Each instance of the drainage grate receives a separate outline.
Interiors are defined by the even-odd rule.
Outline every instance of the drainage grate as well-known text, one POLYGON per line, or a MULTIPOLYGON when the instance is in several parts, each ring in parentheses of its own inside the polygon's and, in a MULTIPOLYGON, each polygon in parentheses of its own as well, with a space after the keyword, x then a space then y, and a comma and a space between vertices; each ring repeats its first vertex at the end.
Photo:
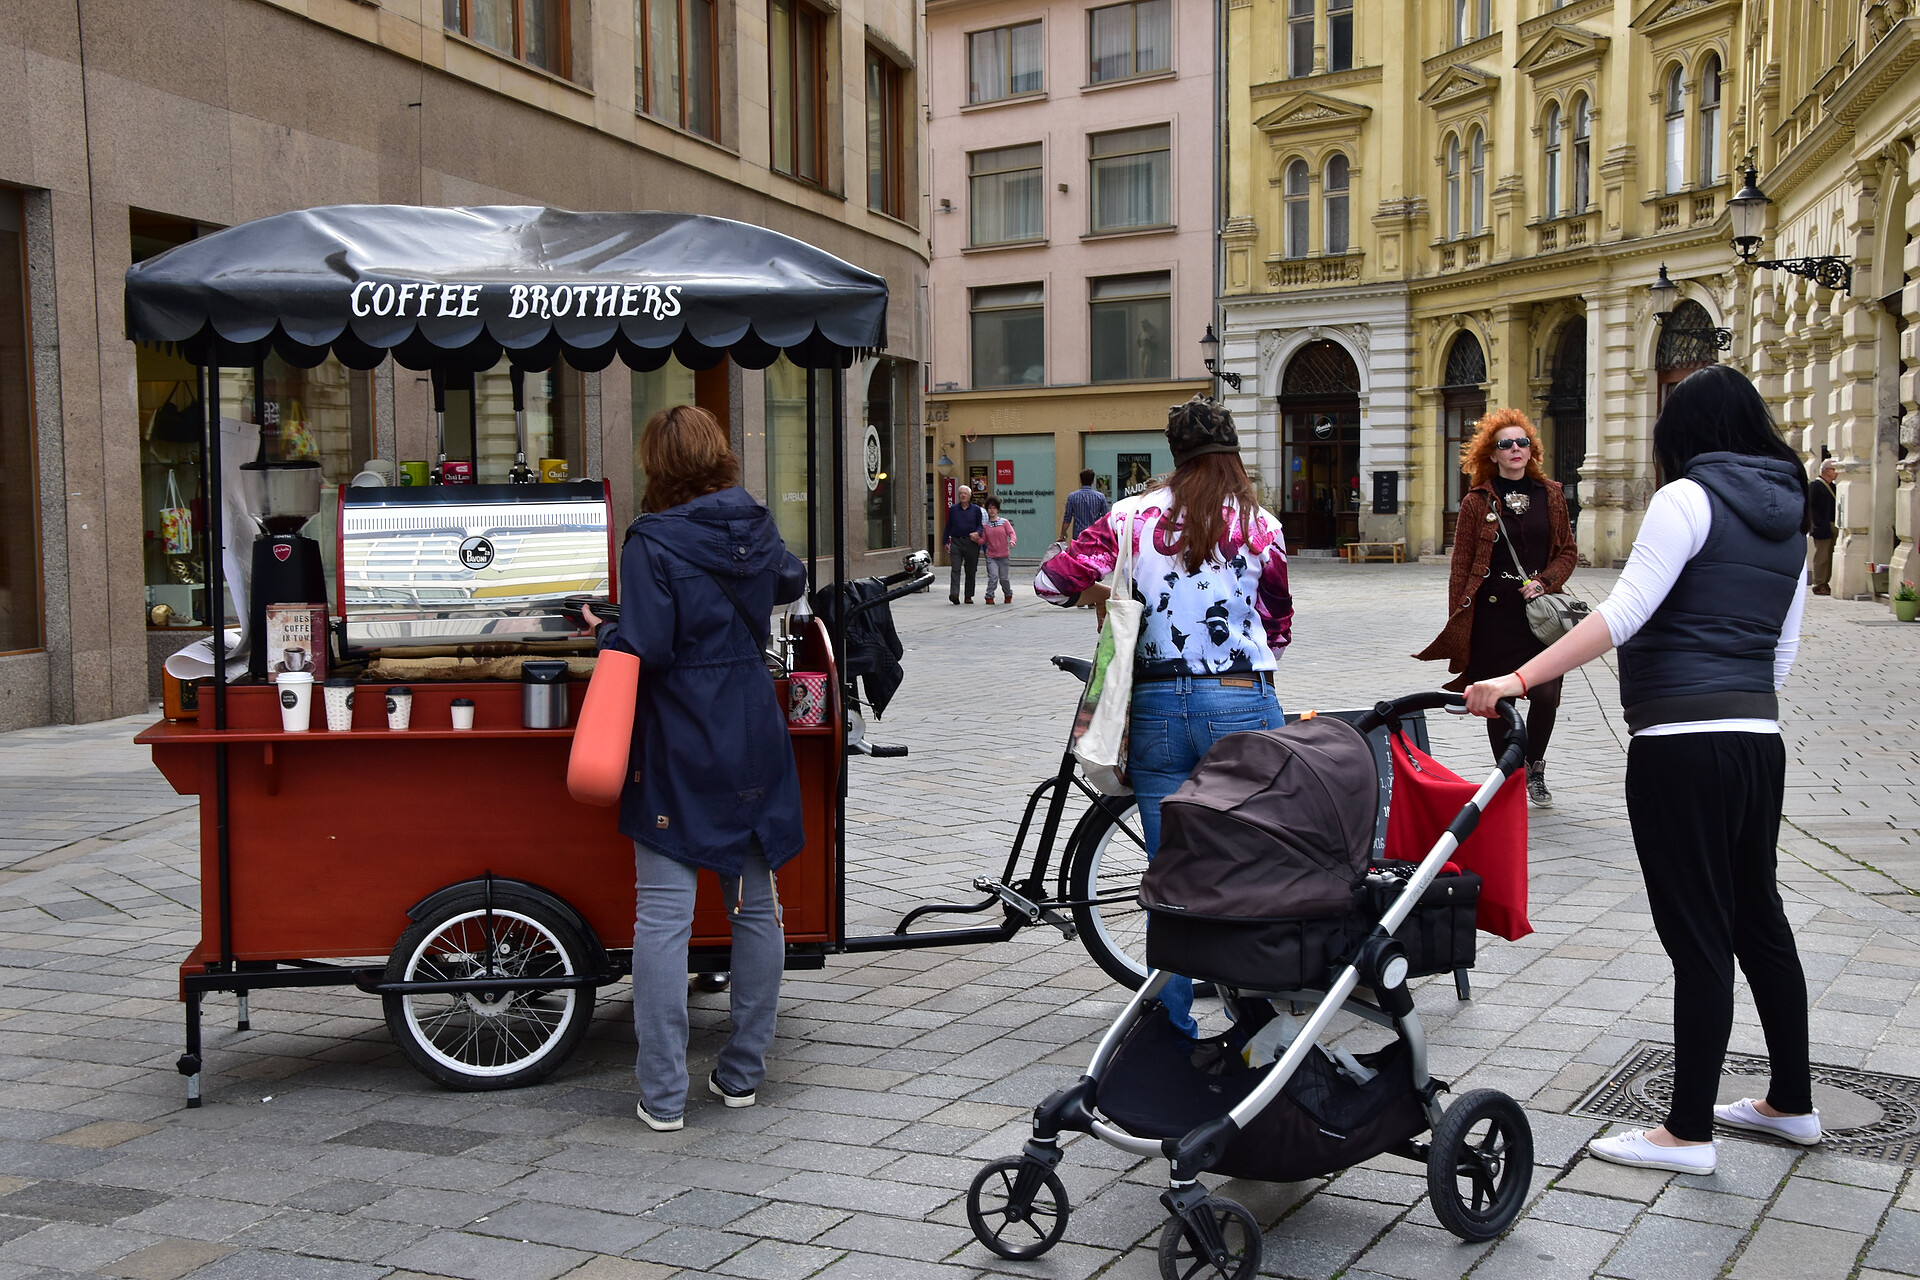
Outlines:
MULTIPOLYGON (((1814 1103, 1821 1113, 1825 1138, 1820 1150, 1912 1166, 1920 1166, 1920 1079, 1816 1063, 1812 1069, 1814 1103)), ((1656 1125, 1664 1119, 1671 1100, 1673 1047, 1643 1041, 1627 1059, 1570 1110, 1572 1114, 1656 1125)), ((1770 1072, 1767 1058, 1729 1053, 1724 1064, 1720 1102, 1763 1095, 1770 1072)), ((1754 1141, 1786 1146, 1794 1145, 1759 1133, 1722 1129, 1723 1133, 1754 1141)))

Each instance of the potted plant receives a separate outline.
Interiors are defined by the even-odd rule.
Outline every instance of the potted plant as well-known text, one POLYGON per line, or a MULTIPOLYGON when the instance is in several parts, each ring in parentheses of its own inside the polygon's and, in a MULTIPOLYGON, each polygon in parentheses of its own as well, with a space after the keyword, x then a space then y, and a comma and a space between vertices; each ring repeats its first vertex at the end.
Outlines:
POLYGON ((1892 595, 1893 610, 1897 620, 1901 622, 1913 622, 1920 611, 1920 596, 1913 581, 1906 579, 1892 595))

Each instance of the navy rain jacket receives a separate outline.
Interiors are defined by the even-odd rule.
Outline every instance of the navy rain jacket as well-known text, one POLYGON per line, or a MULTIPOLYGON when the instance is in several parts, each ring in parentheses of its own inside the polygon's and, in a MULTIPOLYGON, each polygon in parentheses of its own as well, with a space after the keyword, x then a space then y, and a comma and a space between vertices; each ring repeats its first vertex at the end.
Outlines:
POLYGON ((633 652, 642 661, 631 753, 632 769, 620 802, 619 830, 676 861, 738 877, 755 835, 771 868, 799 854, 804 844, 801 794, 786 719, 761 654, 762 635, 753 635, 711 575, 724 578, 753 619, 767 619, 774 606, 798 599, 807 584, 803 565, 786 548, 768 511, 737 486, 634 520, 620 559, 621 615, 605 646, 633 652))

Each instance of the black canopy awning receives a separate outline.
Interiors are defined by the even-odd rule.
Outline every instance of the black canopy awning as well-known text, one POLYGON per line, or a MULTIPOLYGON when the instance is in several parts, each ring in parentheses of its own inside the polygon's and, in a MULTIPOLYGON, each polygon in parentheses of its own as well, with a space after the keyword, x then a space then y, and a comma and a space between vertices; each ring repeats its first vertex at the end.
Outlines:
POLYGON ((546 369, 558 354, 576 369, 602 370, 617 356, 635 369, 658 369, 671 355, 690 368, 710 368, 726 355, 745 367, 763 368, 783 354, 804 367, 845 367, 860 353, 885 347, 887 292, 885 280, 791 236, 717 217, 654 212, 582 212, 522 206, 455 208, 361 205, 321 207, 271 216, 206 235, 131 267, 126 276, 125 311, 129 339, 178 346, 190 359, 232 367, 253 365, 272 350, 293 365, 311 368, 331 352, 351 368, 372 368, 390 354, 407 369, 486 369, 505 356, 524 369, 546 369))

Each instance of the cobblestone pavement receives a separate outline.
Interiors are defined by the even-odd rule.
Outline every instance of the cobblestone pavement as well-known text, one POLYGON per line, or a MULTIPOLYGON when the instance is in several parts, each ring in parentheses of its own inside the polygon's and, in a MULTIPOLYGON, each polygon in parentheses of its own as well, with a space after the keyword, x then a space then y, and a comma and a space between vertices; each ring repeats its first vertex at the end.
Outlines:
MULTIPOLYGON (((1078 1071, 1121 998, 1078 946, 1042 929, 996 947, 838 958, 787 983, 771 1077, 756 1108, 726 1111, 696 1096, 683 1133, 653 1135, 632 1118, 631 1027, 623 988, 609 991, 584 1049, 547 1084, 507 1094, 454 1094, 430 1086, 400 1061, 372 997, 327 991, 257 993, 251 1032, 235 1032, 231 997, 209 1001, 207 1106, 184 1111, 172 970, 197 929, 196 829, 120 722, 0 737, 0 1280, 77 1272, 158 1280, 358 1280, 384 1276, 616 1280, 700 1274, 777 1278, 1152 1277, 1163 1168, 1081 1140, 1061 1169, 1075 1204, 1065 1241, 1039 1263, 1002 1263, 971 1241, 962 1194, 983 1159, 1017 1152, 1028 1108, 1078 1071)), ((1417 1168, 1386 1157, 1331 1179, 1284 1186, 1228 1185, 1268 1230, 1264 1274, 1292 1277, 1775 1277, 1920 1276, 1920 1179, 1903 1166, 1727 1140, 1717 1177, 1670 1177, 1601 1166, 1580 1153, 1600 1124, 1566 1111, 1642 1041, 1669 1041, 1668 967, 1651 932, 1620 796, 1625 737, 1609 668, 1573 677, 1549 764, 1559 807, 1533 816, 1533 936, 1513 945, 1485 938, 1470 1004, 1434 980, 1417 993, 1440 1078, 1509 1091, 1528 1104, 1537 1142, 1533 1201, 1513 1231, 1489 1246, 1463 1245, 1437 1227, 1417 1168)), ((1790 790, 1781 875, 1812 986, 1819 1061, 1920 1077, 1919 907, 1920 627, 1894 628, 1876 607, 1818 599, 1789 696, 1790 790)), ((953 609, 937 594, 899 608, 910 678, 877 738, 911 745, 911 759, 853 763, 854 929, 881 928, 918 900, 966 898, 971 877, 998 869, 1028 787, 1055 767, 1075 692, 1044 658, 1090 647, 1090 618, 1038 604, 953 609)), ((1441 622, 1444 569, 1299 563, 1297 643, 1282 667, 1289 708, 1353 706, 1436 682, 1436 671, 1406 658, 1441 622)), ((1436 753, 1475 772, 1487 757, 1480 728, 1441 718, 1436 753)), ((719 1045, 725 997, 696 996, 696 1081, 719 1045)), ((1742 1004, 1733 1049, 1764 1053, 1750 1005, 1742 1004)), ((1612 575, 1583 571, 1575 589, 1603 592, 1612 575)))

